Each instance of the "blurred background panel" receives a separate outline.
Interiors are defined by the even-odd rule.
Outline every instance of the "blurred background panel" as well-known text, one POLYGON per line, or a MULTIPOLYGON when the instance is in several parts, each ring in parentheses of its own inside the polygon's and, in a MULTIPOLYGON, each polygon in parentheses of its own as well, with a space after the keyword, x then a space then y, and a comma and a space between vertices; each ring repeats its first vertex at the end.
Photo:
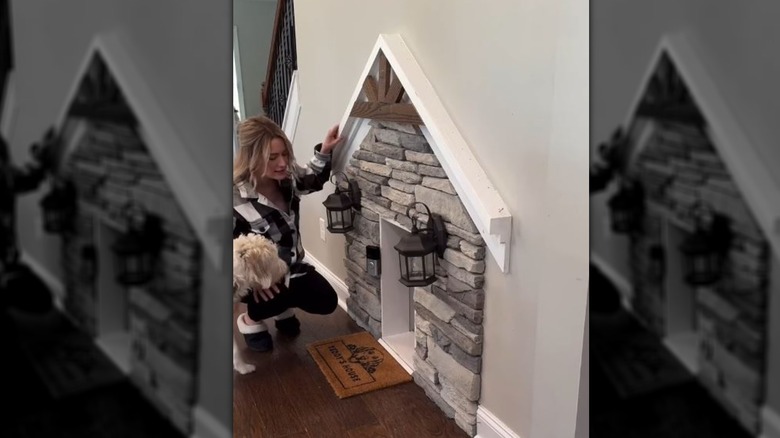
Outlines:
POLYGON ((591 429, 595 436, 643 436, 780 437, 780 276, 780 180, 778 176, 780 127, 775 120, 780 108, 780 89, 774 81, 780 71, 780 57, 773 44, 779 34, 773 23, 780 7, 769 2, 747 5, 723 1, 655 2, 598 0, 591 3, 591 254, 591 322, 593 366, 591 370, 591 429))
POLYGON ((2 375, 5 398, 16 403, 17 415, 0 430, 3 436, 40 436, 47 429, 77 436, 208 436, 229 434, 231 389, 228 341, 230 334, 229 267, 231 142, 231 4, 222 2, 22 1, 0 1, 0 82, 2 86, 0 124, 2 139, 0 199, 2 203, 0 280, 4 330, 11 359, 2 375), (74 417, 74 408, 88 411, 74 417))

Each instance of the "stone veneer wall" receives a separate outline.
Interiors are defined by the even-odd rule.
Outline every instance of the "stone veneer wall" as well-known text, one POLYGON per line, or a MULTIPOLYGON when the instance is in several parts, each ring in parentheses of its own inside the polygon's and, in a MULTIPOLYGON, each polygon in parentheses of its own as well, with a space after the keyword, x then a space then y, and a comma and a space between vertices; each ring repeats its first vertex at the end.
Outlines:
MULTIPOLYGON (((381 337, 381 291, 379 280, 367 274, 365 267, 365 249, 367 245, 379 245, 379 218, 395 220, 409 230, 412 222, 406 215, 407 208, 418 202, 424 202, 432 212, 443 216, 448 235, 447 248, 437 267, 437 282, 430 286, 414 289, 415 329, 416 348, 414 380, 438 406, 464 430, 473 436, 476 431, 476 412, 481 386, 481 363, 483 331, 485 244, 423 135, 412 125, 371 121, 372 129, 347 166, 346 173, 357 181, 362 193, 362 210, 355 218, 355 229, 346 235, 346 253, 347 283, 350 293, 347 303, 350 316, 376 338, 381 337)), ((383 242, 382 245, 394 245, 398 242, 383 242)))
MULTIPOLYGON (((758 432, 765 381, 765 359, 769 270, 769 245, 720 158, 706 136, 689 127, 661 123, 654 133, 650 143, 640 156, 635 171, 644 184, 649 204, 658 207, 647 209, 643 233, 633 236, 631 244, 635 296, 634 307, 639 316, 662 337, 664 333, 664 305, 665 293, 662 281, 648 278, 649 248, 655 244, 662 244, 662 222, 670 219, 692 230, 691 208, 697 197, 708 203, 718 212, 729 217, 734 236, 721 281, 696 290, 696 315, 700 341, 698 360, 700 370, 699 378, 717 400, 754 434, 758 432)), ((665 248, 666 253, 679 249, 665 248)))
MULTIPOLYGON (((97 335, 96 309, 98 294, 96 279, 86 279, 79 275, 82 261, 81 250, 85 245, 95 245, 95 228, 103 221, 120 230, 124 228, 125 220, 122 216, 122 207, 130 198, 143 205, 147 211, 161 217, 166 236, 153 279, 149 284, 127 288, 129 330, 132 336, 131 379, 146 397, 186 435, 191 433, 191 411, 195 398, 201 258, 201 248, 195 234, 177 204, 165 181, 138 136, 129 127, 108 123, 94 123, 66 164, 62 175, 75 183, 79 200, 75 231, 63 236, 62 259, 66 289, 65 308, 90 334, 97 335)), ((98 259, 97 266, 115 261, 98 259)))

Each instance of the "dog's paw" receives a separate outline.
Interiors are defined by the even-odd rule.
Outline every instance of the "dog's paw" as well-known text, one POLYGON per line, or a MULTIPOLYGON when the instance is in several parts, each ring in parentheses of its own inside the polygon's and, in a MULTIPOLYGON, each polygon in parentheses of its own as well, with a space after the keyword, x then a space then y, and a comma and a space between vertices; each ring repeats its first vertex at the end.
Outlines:
POLYGON ((245 363, 234 363, 234 369, 238 372, 243 375, 246 374, 253 372, 255 370, 255 366, 251 364, 245 363))

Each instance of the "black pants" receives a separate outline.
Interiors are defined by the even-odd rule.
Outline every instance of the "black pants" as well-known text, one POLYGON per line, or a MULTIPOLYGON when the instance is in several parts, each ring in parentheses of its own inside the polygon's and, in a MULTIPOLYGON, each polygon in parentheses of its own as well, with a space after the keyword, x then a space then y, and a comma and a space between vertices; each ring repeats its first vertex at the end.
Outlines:
POLYGON ((326 315, 331 313, 336 309, 338 302, 337 293, 322 275, 312 269, 304 275, 291 279, 289 288, 285 288, 283 284, 279 284, 280 293, 271 300, 256 302, 252 293, 242 300, 247 304, 247 314, 251 320, 258 321, 278 315, 290 308, 299 308, 309 313, 326 315))

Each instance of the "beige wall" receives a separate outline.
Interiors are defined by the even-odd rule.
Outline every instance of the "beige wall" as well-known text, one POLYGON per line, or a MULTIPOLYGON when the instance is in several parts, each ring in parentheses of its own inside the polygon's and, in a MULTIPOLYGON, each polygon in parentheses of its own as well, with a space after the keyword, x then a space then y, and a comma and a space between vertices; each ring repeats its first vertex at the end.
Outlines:
MULTIPOLYGON (((504 276, 490 258, 486 278, 485 339, 481 404, 520 436, 549 437, 573 436, 577 409, 588 274, 587 146, 588 26, 587 3, 572 0, 546 1, 420 1, 301 0, 295 2, 302 110, 295 146, 300 159, 310 156, 310 147, 321 139, 328 127, 340 120, 379 33, 400 33, 475 155, 510 208, 514 218, 510 273, 504 276)), ((302 228, 304 243, 311 254, 343 278, 343 238, 329 234, 327 244, 319 240, 318 219, 325 213, 321 203, 330 190, 303 199, 302 228)))
MULTIPOLYGON (((181 0, 163 2, 110 0, 98 2, 79 0, 64 2, 53 0, 25 1, 12 1, 16 89, 18 112, 9 138, 13 160, 20 164, 29 160, 29 144, 38 140, 58 116, 92 39, 100 31, 118 31, 132 54, 138 68, 147 79, 170 123, 188 146, 205 180, 219 193, 230 196, 231 76, 231 7, 229 2, 192 2, 181 0)), ((209 300, 209 294, 219 293, 220 285, 229 285, 228 273, 208 267, 204 279, 204 298, 209 312, 201 329, 211 337, 201 345, 199 390, 203 407, 228 427, 232 422, 231 399, 231 373, 226 346, 230 337, 230 302, 223 300, 209 300), (224 349, 217 339, 223 339, 224 349)), ((36 193, 25 195, 18 204, 18 230, 24 251, 57 276, 59 272, 59 239, 40 234, 40 222, 32 219, 40 217, 39 200, 47 185, 36 193)))
MULTIPOLYGON (((775 2, 753 3, 748 7, 738 2, 713 2, 702 0, 679 2, 674 0, 642 1, 595 0, 591 2, 591 18, 593 25, 591 35, 591 148, 606 139, 615 127, 624 121, 653 54, 662 36, 670 32, 683 32, 694 46, 700 59, 737 120, 757 147, 761 160, 768 163, 780 163, 780 149, 776 145, 780 130, 774 115, 780 113, 780 88, 774 85, 780 73, 780 62, 774 42, 780 37, 780 29, 775 24, 780 8, 780 4, 775 2)), ((628 277, 626 238, 604 232, 606 194, 593 197, 591 214, 593 219, 591 226, 592 250, 605 259, 616 269, 628 277)), ((780 184, 780 172, 771 172, 776 179, 780 184)))
POLYGON ((274 20, 277 4, 276 0, 233 0, 233 23, 238 29, 238 34, 244 102, 247 117, 262 113, 261 97, 262 83, 265 81, 274 20))

